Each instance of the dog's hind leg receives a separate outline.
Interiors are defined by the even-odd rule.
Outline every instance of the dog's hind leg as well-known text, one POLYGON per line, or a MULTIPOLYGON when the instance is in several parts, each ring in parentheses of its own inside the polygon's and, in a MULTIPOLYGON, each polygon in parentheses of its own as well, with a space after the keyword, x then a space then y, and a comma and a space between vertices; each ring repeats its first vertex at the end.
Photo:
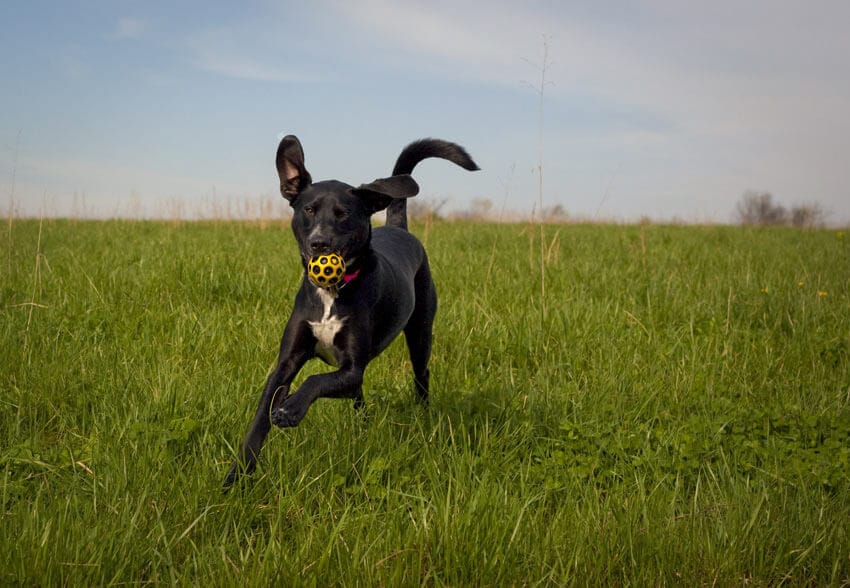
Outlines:
POLYGON ((414 388, 420 401, 427 404, 429 397, 430 374, 428 365, 430 361, 433 323, 437 307, 437 301, 436 290, 430 275, 430 271, 426 262, 418 272, 415 279, 416 303, 412 314, 404 330, 405 337, 413 370, 414 380, 414 388))
POLYGON ((426 341, 424 337, 420 337, 418 331, 415 335, 411 331, 405 330, 406 338, 413 368, 414 378, 414 386, 418 399, 424 404, 428 404, 429 394, 430 374, 428 366, 431 348, 430 340, 426 341))

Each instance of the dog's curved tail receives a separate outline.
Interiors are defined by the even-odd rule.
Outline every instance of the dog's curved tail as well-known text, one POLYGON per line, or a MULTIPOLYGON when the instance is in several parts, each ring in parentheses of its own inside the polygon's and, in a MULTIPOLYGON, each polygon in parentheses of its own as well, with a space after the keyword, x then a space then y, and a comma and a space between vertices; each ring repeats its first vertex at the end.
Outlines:
MULTIPOLYGON (((428 138, 415 141, 403 149, 396 162, 393 170, 392 175, 411 174, 416 165, 425 159, 435 157, 447 160, 469 171, 475 171, 480 169, 463 147, 454 143, 438 139, 428 138)), ((394 199, 387 209, 386 225, 407 229, 407 199, 394 199)))

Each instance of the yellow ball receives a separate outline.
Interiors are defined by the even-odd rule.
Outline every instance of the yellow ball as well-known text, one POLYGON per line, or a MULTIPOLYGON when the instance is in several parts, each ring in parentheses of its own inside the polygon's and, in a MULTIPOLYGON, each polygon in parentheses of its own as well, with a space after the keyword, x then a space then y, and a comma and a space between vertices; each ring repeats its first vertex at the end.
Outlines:
POLYGON ((334 253, 316 255, 309 260, 307 271, 310 281, 314 284, 322 288, 329 288, 337 285, 342 281, 345 270, 345 265, 341 255, 334 253))

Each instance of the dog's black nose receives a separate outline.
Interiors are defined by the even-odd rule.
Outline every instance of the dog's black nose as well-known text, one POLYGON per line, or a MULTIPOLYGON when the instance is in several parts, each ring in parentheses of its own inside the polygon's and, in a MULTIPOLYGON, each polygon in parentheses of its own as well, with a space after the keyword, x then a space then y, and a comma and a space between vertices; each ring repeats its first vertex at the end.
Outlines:
POLYGON ((317 239, 309 241, 310 252, 312 255, 316 255, 330 252, 330 246, 328 242, 324 240, 317 239))

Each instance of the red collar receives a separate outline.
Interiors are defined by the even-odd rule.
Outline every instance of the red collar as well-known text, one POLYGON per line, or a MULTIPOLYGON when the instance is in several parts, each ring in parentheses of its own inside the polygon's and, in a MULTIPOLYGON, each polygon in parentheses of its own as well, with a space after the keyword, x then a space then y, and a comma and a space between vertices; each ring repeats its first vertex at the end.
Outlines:
POLYGON ((347 273, 343 275, 343 281, 346 285, 357 278, 360 272, 359 268, 354 271, 350 273, 347 273))

